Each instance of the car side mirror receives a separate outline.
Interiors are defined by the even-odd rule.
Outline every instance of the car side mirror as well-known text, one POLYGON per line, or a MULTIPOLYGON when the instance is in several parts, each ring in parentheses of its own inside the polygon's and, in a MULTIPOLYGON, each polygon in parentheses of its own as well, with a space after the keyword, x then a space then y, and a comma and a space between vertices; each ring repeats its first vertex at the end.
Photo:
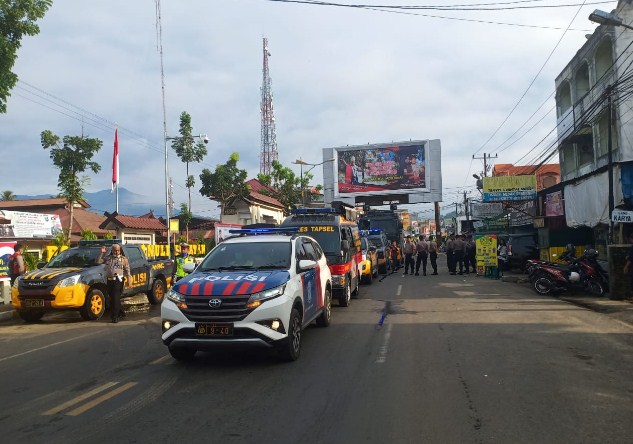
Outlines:
POLYGON ((38 262, 37 265, 37 269, 45 268, 43 267, 48 263, 46 262, 38 262))
POLYGON ((183 269, 187 274, 192 273, 195 269, 197 264, 188 262, 183 265, 183 269))
POLYGON ((298 266, 300 271, 309 271, 307 270, 315 269, 317 265, 316 261, 304 259, 305 260, 300 260, 298 266))

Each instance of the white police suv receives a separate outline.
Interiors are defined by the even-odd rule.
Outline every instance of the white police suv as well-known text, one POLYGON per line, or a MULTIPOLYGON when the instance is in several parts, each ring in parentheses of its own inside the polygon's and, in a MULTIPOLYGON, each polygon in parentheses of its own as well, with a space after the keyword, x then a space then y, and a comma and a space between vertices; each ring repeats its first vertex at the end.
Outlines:
POLYGON ((331 276, 323 251, 314 239, 290 229, 259 228, 253 229, 230 230, 233 235, 215 247, 192 273, 180 280, 171 288, 161 306, 162 340, 176 360, 188 360, 193 358, 197 350, 207 350, 221 346, 253 345, 277 349, 284 360, 292 361, 300 357, 302 330, 315 319, 318 326, 327 327, 331 320, 331 276))

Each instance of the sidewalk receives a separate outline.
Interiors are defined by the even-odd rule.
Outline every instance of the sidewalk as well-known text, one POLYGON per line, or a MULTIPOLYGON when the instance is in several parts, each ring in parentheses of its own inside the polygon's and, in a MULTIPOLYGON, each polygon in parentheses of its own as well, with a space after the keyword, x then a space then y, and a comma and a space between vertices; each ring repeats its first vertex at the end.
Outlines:
MULTIPOLYGON (((591 310, 596 312, 605 314, 629 325, 633 326, 633 302, 629 300, 612 300, 607 297, 599 297, 589 294, 584 294, 568 292, 564 292, 553 296, 559 299, 591 310)), ((509 282, 519 284, 531 288, 531 286, 526 274, 519 274, 504 272, 504 276, 500 279, 504 282, 509 282)), ((535 296, 538 293, 534 292, 535 296)))
POLYGON ((11 304, 0 303, 0 322, 10 320, 14 318, 17 318, 17 313, 13 308, 11 304))

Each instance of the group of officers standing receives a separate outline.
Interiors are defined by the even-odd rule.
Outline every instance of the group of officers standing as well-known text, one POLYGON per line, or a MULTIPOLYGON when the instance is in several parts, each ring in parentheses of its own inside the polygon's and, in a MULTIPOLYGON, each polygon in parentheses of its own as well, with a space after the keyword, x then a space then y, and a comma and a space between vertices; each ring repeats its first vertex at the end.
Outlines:
POLYGON ((458 274, 460 275, 478 272, 477 271, 476 254, 476 245, 475 240, 471 234, 465 235, 457 235, 451 234, 446 242, 447 265, 449 270, 449 274, 454 275, 458 274))
POLYGON ((430 275, 437 275, 437 268, 438 246, 434 238, 430 236, 428 242, 423 234, 414 242, 412 236, 408 235, 405 240, 402 250, 404 257, 404 266, 405 268, 404 275, 412 274, 419 275, 420 267, 422 265, 423 276, 427 276, 427 263, 429 259, 433 271, 430 275))
MULTIPOLYGON (((414 274, 418 277, 421 264, 424 277, 427 275, 427 260, 430 259, 431 266, 433 269, 432 275, 437 275, 437 258, 439 249, 437 244, 432 236, 430 236, 428 242, 423 234, 416 241, 411 235, 406 236, 402 251, 404 258, 404 275, 414 274)), ((450 275, 476 273, 477 269, 476 258, 476 247, 475 240, 472 235, 457 235, 451 234, 445 244, 445 251, 447 258, 447 264, 450 275)))

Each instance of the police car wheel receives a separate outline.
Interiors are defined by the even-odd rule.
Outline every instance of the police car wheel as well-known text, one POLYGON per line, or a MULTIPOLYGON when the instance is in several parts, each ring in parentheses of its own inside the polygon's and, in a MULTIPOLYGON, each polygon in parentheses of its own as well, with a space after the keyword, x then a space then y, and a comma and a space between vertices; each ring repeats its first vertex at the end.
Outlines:
POLYGON ((195 349, 183 348, 169 347, 169 352, 173 358, 179 361, 191 361, 195 357, 196 351, 195 349))
POLYGON ((153 284, 151 291, 148 295, 149 302, 153 305, 159 304, 163 301, 165 294, 165 283, 160 279, 156 279, 153 284))
POLYGON ((340 293, 339 298, 339 305, 343 307, 348 307, 351 299, 351 283, 348 283, 342 293, 340 293))
POLYGON ((106 307, 106 300, 104 295, 102 291, 95 289, 91 289, 86 296, 85 302, 83 306, 80 311, 81 317, 85 320, 96 320, 100 319, 103 315, 105 311, 106 307))
POLYGON ((297 360, 300 356, 302 335, 301 324, 301 318, 297 309, 293 308, 290 316, 288 332, 288 340, 283 344, 279 350, 279 355, 282 360, 289 362, 297 360))
POLYGON ((323 311, 320 316, 316 320, 317 326, 321 327, 325 327, 329 326, 331 322, 332 306, 332 299, 331 290, 328 288, 326 288, 324 298, 324 307, 323 311))

